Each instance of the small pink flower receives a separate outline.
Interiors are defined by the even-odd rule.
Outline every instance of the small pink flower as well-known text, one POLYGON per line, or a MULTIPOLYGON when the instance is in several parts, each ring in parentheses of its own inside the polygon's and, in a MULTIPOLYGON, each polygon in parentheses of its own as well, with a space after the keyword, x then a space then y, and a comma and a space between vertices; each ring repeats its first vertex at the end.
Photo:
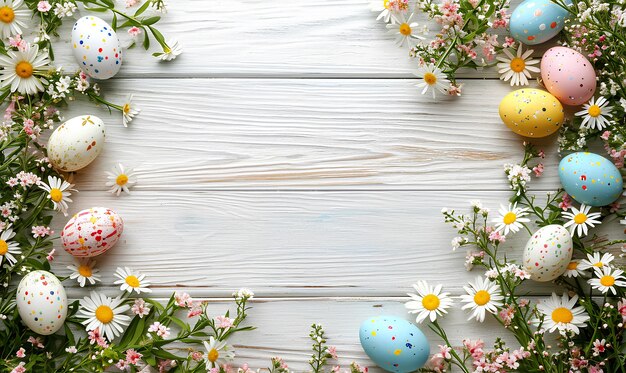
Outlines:
POLYGON ((336 360, 338 358, 337 351, 335 346, 329 346, 327 351, 331 358, 336 360))
POLYGON ((572 200, 570 196, 566 193, 563 193, 562 200, 559 204, 558 206, 565 211, 567 211, 571 206, 572 200))
POLYGON ((53 249, 47 254, 46 259, 50 262, 54 261, 55 249, 53 249))
POLYGON ((506 241, 506 237, 503 235, 498 231, 494 231, 489 234, 489 240, 494 243, 503 243, 506 241))
POLYGON ((150 311, 149 307, 146 306, 145 301, 141 298, 137 298, 139 299, 136 299, 132 307, 131 306, 131 310, 133 313, 141 318, 143 318, 143 316, 148 315, 150 311))
POLYGON ((603 369, 598 365, 592 365, 594 366, 590 366, 588 372, 591 373, 604 373, 603 369))
POLYGON ((620 208, 620 203, 616 201, 617 202, 614 202, 609 205, 610 209, 609 211, 612 213, 613 213, 617 212, 620 208))
POLYGON ((128 29, 128 34, 133 37, 136 37, 141 34, 142 30, 138 27, 134 26, 128 29))
POLYGON ((126 351, 126 361, 128 364, 135 365, 138 363, 143 355, 135 350, 134 349, 130 349, 126 351))
POLYGON ((443 358, 438 354, 434 354, 430 359, 427 364, 426 367, 431 370, 435 372, 443 372, 445 368, 445 362, 443 358))
POLYGON ((172 360, 168 360, 161 360, 158 365, 159 371, 159 373, 163 373, 169 370, 172 366, 172 360))
POLYGON ((602 135, 601 134, 601 139, 607 141, 609 138, 611 134, 611 132, 609 131, 604 131, 602 135))
MULTIPOLYGON (((203 358, 203 353, 199 351, 194 351, 193 353, 192 351, 191 358, 195 361, 201 361, 203 358)), ((243 365, 247 367, 247 364, 245 364, 243 365)))
POLYGON ((452 357, 450 353, 451 349, 449 346, 445 345, 439 345, 439 352, 437 355, 441 357, 446 360, 450 360, 452 357))
POLYGON ((176 304, 180 307, 192 307, 193 305, 193 300, 191 296, 187 293, 183 292, 183 293, 176 292, 174 296, 175 298, 176 304))
POLYGON ((606 351, 606 341, 605 339, 599 340, 601 339, 596 339, 593 343, 593 347, 594 353, 596 356, 606 351))
POLYGON ((44 1, 39 1, 38 5, 37 6, 38 11, 45 13, 49 11, 52 7, 48 1, 42 0, 44 1))
POLYGON ((31 232, 33 236, 33 238, 42 238, 48 236, 49 236, 55 232, 50 229, 50 227, 42 226, 33 226, 31 232))
POLYGON ((25 351, 26 350, 22 347, 16 352, 16 356, 19 358, 24 358, 26 356, 25 351))
POLYGON ((136 5, 141 1, 139 0, 126 0, 126 7, 128 8, 136 5))
POLYGON ((532 169, 535 174, 536 177, 541 177, 544 171, 544 165, 541 163, 540 163, 536 165, 538 166, 533 167, 533 169, 532 169))
POLYGON ((218 328, 224 329, 227 330, 232 327, 233 327, 233 322, 234 320, 228 317, 224 316, 217 316, 215 319, 218 328))
POLYGON ((26 368, 24 367, 25 363, 26 362, 21 362, 9 373, 22 373, 26 372, 26 368))
POLYGON ((122 359, 120 359, 115 365, 116 367, 122 371, 130 371, 130 367, 126 361, 122 359))
POLYGON ((201 306, 199 304, 192 306, 189 311, 187 316, 189 317, 187 318, 192 318, 202 314, 203 311, 201 306))
POLYGON ((499 316, 502 320, 505 326, 509 326, 510 325, 514 315, 515 311, 515 309, 510 305, 505 308, 504 308, 499 312, 499 316))
POLYGON ((148 328, 148 332, 153 332, 158 336, 162 338, 167 338, 170 334, 170 328, 164 325, 159 322, 155 322, 148 328))
POLYGON ((44 346, 40 337, 36 337, 30 336, 27 340, 27 342, 31 343, 34 347, 40 348, 44 348, 44 346))
POLYGON ((530 303, 529 299, 524 298, 520 298, 518 301, 518 305, 521 307, 525 307, 526 306, 530 303))

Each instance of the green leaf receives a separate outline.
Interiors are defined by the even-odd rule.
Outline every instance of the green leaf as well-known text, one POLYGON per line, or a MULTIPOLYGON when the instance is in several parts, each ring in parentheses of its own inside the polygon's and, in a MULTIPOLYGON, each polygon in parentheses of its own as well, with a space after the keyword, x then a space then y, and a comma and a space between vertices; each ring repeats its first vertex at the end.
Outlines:
POLYGON ((156 350, 152 351, 154 355, 160 358, 165 359, 178 360, 182 359, 180 357, 173 354, 164 350, 156 350))
POLYGON ((113 0, 99 0, 107 6, 112 9, 113 8, 115 7, 115 4, 113 0))
POLYGON ((109 9, 110 8, 100 7, 85 7, 85 10, 96 12, 107 12, 109 9))
POLYGON ((117 14, 114 13, 113 16, 112 20, 111 25, 113 29, 113 30, 117 31, 117 23, 118 21, 117 14))
POLYGON ((150 45, 150 42, 149 37, 147 33, 144 34, 144 39, 142 44, 145 50, 149 49, 150 45))
POLYGON ((134 15, 134 17, 136 17, 140 15, 149 7, 150 3, 150 1, 146 1, 142 6, 138 8, 134 15))
POLYGON ((142 24, 146 25, 146 26, 154 24, 160 20, 162 18, 159 16, 154 16, 142 20, 142 24))

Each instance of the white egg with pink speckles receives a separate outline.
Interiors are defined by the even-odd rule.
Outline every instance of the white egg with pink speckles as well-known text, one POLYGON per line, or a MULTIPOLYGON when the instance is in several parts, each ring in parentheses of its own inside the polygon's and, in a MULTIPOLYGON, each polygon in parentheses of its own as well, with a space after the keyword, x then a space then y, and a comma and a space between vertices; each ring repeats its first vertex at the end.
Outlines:
POLYGON ((65 290, 59 279, 49 272, 41 270, 37 270, 29 273, 23 277, 18 286, 16 297, 16 303, 19 314, 24 324, 35 333, 43 335, 49 335, 54 333, 62 327, 65 321, 67 314, 68 302, 65 290))
POLYGON ((560 225, 548 225, 536 231, 528 241, 523 253, 523 265, 532 280, 540 282, 545 282, 553 280, 559 277, 566 271, 567 267, 571 260, 573 252, 573 242, 570 234, 567 229, 560 225))

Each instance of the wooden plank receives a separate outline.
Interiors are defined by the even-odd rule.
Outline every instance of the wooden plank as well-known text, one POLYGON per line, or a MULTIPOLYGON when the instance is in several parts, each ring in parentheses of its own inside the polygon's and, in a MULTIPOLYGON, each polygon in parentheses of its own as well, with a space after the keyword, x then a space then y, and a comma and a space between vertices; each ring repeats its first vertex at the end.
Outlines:
MULTIPOLYGON (((444 284, 452 294, 461 294, 463 285, 484 271, 467 272, 464 268, 465 250, 452 251, 450 241, 456 235, 453 229, 443 223, 440 211, 443 206, 461 211, 469 206, 469 199, 481 199, 486 206, 495 210, 510 197, 509 192, 279 192, 149 192, 137 191, 131 196, 114 198, 102 191, 79 193, 71 207, 72 213, 84 208, 103 205, 117 211, 125 221, 125 232, 117 246, 98 259, 105 288, 114 282, 113 274, 117 266, 128 266, 145 272, 152 281, 155 296, 168 296, 174 289, 182 289, 200 297, 229 297, 234 286, 254 288, 261 297, 335 296, 404 296, 414 282, 421 279, 444 284)), ((510 260, 519 260, 528 235, 522 232, 506 241, 504 252, 510 260)), ((58 257, 53 263, 53 269, 61 274, 70 272, 64 268, 73 260, 56 242, 58 257)), ((550 293, 554 286, 530 282, 528 289, 535 295, 550 293)), ((86 292, 68 283, 70 295, 80 297, 86 292)), ((612 224, 610 233, 617 235, 620 231, 619 224, 612 224)), ((66 219, 55 218, 56 228, 58 232, 66 219)))
MULTIPOLYGON (((409 58, 407 48, 396 47, 392 36, 388 35, 384 24, 375 20, 377 14, 370 11, 369 0, 328 0, 312 2, 292 1, 271 2, 260 0, 230 1, 226 7, 222 2, 210 1, 178 0, 169 4, 168 12, 157 26, 166 36, 180 39, 185 51, 177 60, 171 63, 161 63, 138 47, 127 52, 119 77, 188 77, 275 76, 292 77, 297 76, 320 77, 394 77, 411 78, 417 63, 409 58)), ((61 29, 62 38, 56 42, 57 64, 68 69, 76 69, 71 53, 69 38, 71 23, 61 29)), ((460 76, 477 78, 496 77, 497 73, 493 70, 461 72, 460 76)), ((120 32, 121 44, 127 44, 128 37, 125 32, 120 32)), ((430 23, 431 39, 437 29, 437 24, 430 23)), ((426 20, 422 15, 418 20, 423 25, 426 20)))
MULTIPOLYGON (((95 110, 86 105, 76 105, 64 114, 67 118, 86 113, 101 115, 107 125, 107 143, 105 151, 91 166, 78 173, 76 180, 83 190, 101 190, 106 180, 105 171, 119 161, 138 169, 140 180, 137 190, 194 189, 357 189, 504 190, 509 189, 501 167, 505 163, 515 163, 521 160, 523 138, 511 132, 501 121, 497 112, 497 104, 510 90, 507 84, 490 81, 473 81, 467 85, 466 95, 458 99, 445 98, 437 101, 419 94, 412 80, 382 79, 189 79, 183 80, 123 79, 106 84, 107 99, 122 103, 128 93, 134 93, 136 105, 143 110, 127 129, 122 127, 119 112, 111 116, 106 109, 95 110)), ((555 137, 533 141, 546 150, 546 174, 532 186, 546 190, 559 188, 555 137)))

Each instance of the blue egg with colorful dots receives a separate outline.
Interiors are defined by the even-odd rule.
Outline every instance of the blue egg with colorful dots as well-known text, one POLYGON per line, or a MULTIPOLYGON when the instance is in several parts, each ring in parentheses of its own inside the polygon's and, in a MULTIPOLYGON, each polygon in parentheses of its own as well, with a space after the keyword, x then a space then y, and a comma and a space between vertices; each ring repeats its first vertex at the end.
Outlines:
POLYGON ((528 45, 534 45, 543 43, 555 37, 564 27, 564 23, 569 14, 567 10, 549 0, 525 0, 512 13, 510 19, 509 27, 511 35, 518 41, 528 45))
POLYGON ((375 364, 387 371, 397 373, 405 373, 412 372, 424 366, 428 360, 430 349, 429 343, 425 336, 419 328, 405 319, 392 316, 376 316, 368 319, 363 322, 360 329, 360 342, 365 352, 375 364))
POLYGON ((117 35, 108 23, 98 17, 90 16, 84 16, 76 21, 73 27, 72 32, 71 42, 75 58, 80 67, 85 74, 96 79, 108 79, 117 74, 121 66, 122 56, 122 49, 117 35))
POLYGON ((559 175, 562 186, 566 193, 579 203, 597 207, 608 205, 617 200, 623 192, 623 180, 619 171, 611 161, 597 154, 586 152, 578 152, 566 156, 561 161, 559 165, 559 175))

